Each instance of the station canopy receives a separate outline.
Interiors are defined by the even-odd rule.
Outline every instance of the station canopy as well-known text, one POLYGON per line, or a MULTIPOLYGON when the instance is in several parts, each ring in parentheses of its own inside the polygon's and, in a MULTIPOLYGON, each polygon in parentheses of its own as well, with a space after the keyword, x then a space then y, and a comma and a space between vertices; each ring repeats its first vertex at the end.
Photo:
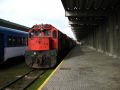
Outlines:
POLYGON ((104 23, 106 21, 109 14, 116 10, 118 11, 120 8, 120 0, 61 0, 64 8, 65 10, 65 16, 68 17, 69 23, 73 32, 79 42, 81 40, 93 30, 99 26, 99 25, 104 23))

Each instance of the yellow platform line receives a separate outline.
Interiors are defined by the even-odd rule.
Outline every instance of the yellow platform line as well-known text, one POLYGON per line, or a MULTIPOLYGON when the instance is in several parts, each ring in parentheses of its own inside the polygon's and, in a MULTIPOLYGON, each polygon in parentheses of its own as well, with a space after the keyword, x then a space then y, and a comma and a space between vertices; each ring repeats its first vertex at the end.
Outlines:
POLYGON ((42 90, 42 89, 49 80, 54 74, 61 65, 62 64, 64 60, 56 67, 56 68, 49 76, 43 83, 37 90, 42 90))

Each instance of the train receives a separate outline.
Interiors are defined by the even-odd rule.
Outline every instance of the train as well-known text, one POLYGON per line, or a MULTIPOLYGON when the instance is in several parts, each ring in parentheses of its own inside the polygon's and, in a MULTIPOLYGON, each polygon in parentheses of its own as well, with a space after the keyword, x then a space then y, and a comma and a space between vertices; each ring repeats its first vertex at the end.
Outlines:
POLYGON ((59 30, 50 24, 37 24, 35 25, 31 28, 28 30, 29 35, 28 40, 28 47, 25 54, 25 60, 27 65, 32 68, 39 68, 37 69, 44 68, 52 68, 56 67, 56 64, 57 66, 59 62, 60 64, 61 59, 63 59, 66 54, 76 45, 76 42, 65 34, 64 34, 59 30))
POLYGON ((27 46, 28 32, 21 31, 16 29, 9 28, 1 26, 0 27, 0 64, 3 64, 4 63, 9 59, 20 56, 24 56, 25 54, 25 53, 27 46))

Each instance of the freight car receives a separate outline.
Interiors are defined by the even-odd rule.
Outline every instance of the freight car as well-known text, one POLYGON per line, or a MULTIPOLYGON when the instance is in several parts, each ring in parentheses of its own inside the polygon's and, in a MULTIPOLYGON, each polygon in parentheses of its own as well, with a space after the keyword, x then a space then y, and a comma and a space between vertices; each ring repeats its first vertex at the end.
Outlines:
POLYGON ((27 59, 25 59, 28 66, 32 68, 51 68, 55 67, 66 54, 76 45, 75 41, 70 38, 66 35, 61 32, 53 26, 49 24, 41 24, 39 25, 34 25, 29 31, 28 45, 28 49, 27 49, 25 57, 27 59))
POLYGON ((27 42, 26 44, 28 37, 28 33, 23 31, 18 30, 4 27, 0 26, 0 64, 4 63, 5 62, 9 59, 15 57, 25 55, 25 50, 27 47, 27 42))

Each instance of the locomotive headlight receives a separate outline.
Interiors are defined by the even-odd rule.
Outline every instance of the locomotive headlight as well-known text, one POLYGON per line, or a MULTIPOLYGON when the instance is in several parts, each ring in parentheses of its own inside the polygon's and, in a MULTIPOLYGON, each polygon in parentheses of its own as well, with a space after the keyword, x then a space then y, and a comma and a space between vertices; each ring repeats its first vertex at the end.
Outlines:
POLYGON ((36 55, 36 52, 34 52, 34 55, 36 55))

